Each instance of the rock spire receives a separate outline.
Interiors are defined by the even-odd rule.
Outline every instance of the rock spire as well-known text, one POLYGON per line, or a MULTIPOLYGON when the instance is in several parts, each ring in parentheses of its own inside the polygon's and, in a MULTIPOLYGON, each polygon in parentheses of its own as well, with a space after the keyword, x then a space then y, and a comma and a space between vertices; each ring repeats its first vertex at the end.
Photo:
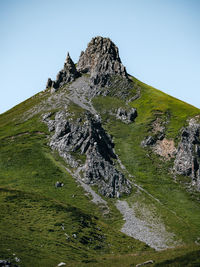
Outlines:
POLYGON ((52 87, 52 91, 56 91, 57 89, 61 87, 65 84, 69 82, 71 82, 75 80, 79 75, 79 74, 76 69, 75 65, 68 52, 67 55, 64 65, 64 66, 62 70, 58 72, 57 76, 55 81, 52 81, 50 78, 48 79, 46 87, 52 87))
POLYGON ((85 52, 81 52, 80 58, 77 65, 77 70, 82 73, 89 73, 94 84, 99 84, 103 86, 107 85, 109 76, 117 74, 123 76, 121 77, 127 78, 128 76, 125 68, 122 64, 119 56, 119 52, 117 46, 108 38, 104 38, 99 36, 92 39, 86 48, 85 52))
POLYGON ((49 78, 47 82, 46 88, 51 87, 54 92, 65 84, 73 81, 78 77, 85 73, 90 74, 90 83, 91 87, 100 87, 109 86, 111 81, 111 76, 115 75, 119 75, 123 78, 128 80, 128 75, 125 68, 121 62, 119 55, 118 47, 108 38, 104 38, 99 36, 92 39, 86 49, 84 53, 82 50, 79 60, 77 64, 77 69, 68 52, 66 60, 64 64, 64 68, 58 73, 55 81, 53 81, 49 78))

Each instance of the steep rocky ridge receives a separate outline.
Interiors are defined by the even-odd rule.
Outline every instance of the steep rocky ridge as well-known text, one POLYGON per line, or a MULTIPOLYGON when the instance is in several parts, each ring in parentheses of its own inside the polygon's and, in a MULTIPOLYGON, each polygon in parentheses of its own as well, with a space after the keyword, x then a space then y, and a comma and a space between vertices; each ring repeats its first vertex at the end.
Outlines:
POLYGON ((56 113, 54 121, 49 118, 51 113, 43 115, 43 121, 47 123, 50 132, 55 131, 50 141, 50 147, 55 150, 55 148, 72 168, 79 168, 79 172, 81 171, 83 175, 83 180, 86 184, 97 185, 100 193, 105 196, 110 197, 120 197, 123 193, 128 194, 131 190, 130 182, 126 179, 122 173, 117 170, 114 164, 114 161, 117 157, 113 150, 114 145, 110 137, 101 126, 100 116, 96 115, 94 117, 91 113, 87 112, 84 118, 79 118, 75 121, 70 120, 70 113, 61 112, 56 113), (72 153, 74 153, 78 151, 81 155, 85 155, 87 157, 83 161, 77 160, 73 157, 72 153))

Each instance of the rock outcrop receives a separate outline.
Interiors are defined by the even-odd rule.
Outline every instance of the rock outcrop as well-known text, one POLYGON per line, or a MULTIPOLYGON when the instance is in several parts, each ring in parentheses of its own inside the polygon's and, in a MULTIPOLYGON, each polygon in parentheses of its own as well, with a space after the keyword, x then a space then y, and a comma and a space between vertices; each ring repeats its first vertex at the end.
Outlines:
POLYGON ((196 119, 190 119, 188 127, 182 129, 180 142, 178 146, 177 154, 174 163, 174 168, 177 174, 188 176, 192 177, 192 184, 196 186, 199 191, 200 189, 200 139, 199 141, 200 125, 194 120, 196 119))
POLYGON ((165 136, 166 126, 167 122, 159 117, 157 117, 151 124, 151 135, 147 136, 141 143, 141 146, 145 148, 146 147, 150 147, 154 153, 158 154, 160 156, 166 160, 170 160, 170 159, 175 157, 177 150, 175 146, 174 141, 173 139, 167 139, 165 136))
POLYGON ((79 78, 79 73, 77 72, 76 67, 69 54, 68 52, 64 65, 64 68, 58 73, 55 81, 53 81, 49 78, 47 82, 46 88, 52 88, 52 92, 56 91, 59 88, 66 84, 66 83, 74 81, 78 76, 79 78))
POLYGON ((46 85, 46 88, 51 88, 52 93, 56 91, 61 87, 69 82, 73 81, 78 77, 85 73, 89 74, 90 78, 90 85, 95 91, 95 87, 100 87, 109 86, 111 83, 111 77, 114 75, 118 75, 129 82, 128 75, 125 68, 122 64, 119 55, 118 49, 114 43, 108 38, 99 37, 99 36, 92 39, 87 48, 85 52, 81 52, 80 58, 77 64, 77 68, 68 53, 63 69, 58 73, 55 81, 53 81, 49 78, 46 85))
POLYGON ((128 77, 125 67, 122 64, 119 56, 119 52, 117 46, 108 38, 104 38, 99 36, 92 39, 84 53, 82 51, 77 66, 77 70, 82 73, 89 73, 91 78, 92 84, 95 85, 104 86, 109 85, 110 81, 110 75, 119 75, 127 79, 128 77))
MULTIPOLYGON (((54 121, 51 118, 51 113, 45 114, 42 119, 48 125, 49 131, 54 132, 50 140, 50 147, 58 152, 80 177, 80 171, 82 180, 88 184, 97 185, 100 193, 105 196, 110 197, 119 197, 125 193, 130 193, 131 188, 130 183, 121 172, 117 170, 114 163, 117 158, 113 150, 114 145, 110 137, 102 127, 100 118, 96 113, 91 103, 91 99, 96 95, 106 95, 111 94, 119 97, 123 99, 127 97, 132 86, 125 68, 122 64, 119 55, 118 49, 110 39, 101 37, 95 37, 90 42, 85 52, 82 52, 76 68, 68 53, 64 67, 58 74, 55 81, 48 79, 47 84, 47 88, 51 88, 51 92, 54 92, 69 82, 74 82, 68 88, 68 98, 72 101, 86 110, 85 116, 75 120, 72 119, 72 114, 61 111, 56 113, 54 121), (120 88, 116 90, 115 81, 120 88), (114 78, 112 83, 112 76, 114 78)), ((137 115, 136 109, 132 108, 127 111, 121 108, 117 110, 116 117, 126 123, 132 123, 137 115)))
POLYGON ((121 172, 117 170, 114 163, 114 159, 118 159, 113 150, 114 145, 110 137, 102 127, 100 118, 97 114, 95 116, 88 112, 86 112, 84 120, 80 118, 75 121, 70 120, 70 114, 61 111, 61 112, 56 113, 54 121, 50 119, 50 113, 43 116, 43 121, 47 123, 50 131, 55 131, 50 141, 50 146, 53 150, 57 150, 59 153, 71 167, 82 172, 82 179, 85 183, 98 186, 98 189, 101 194, 108 197, 120 197, 121 195, 130 193, 131 187, 130 183, 121 172), (82 154, 82 161, 79 159, 82 154))
POLYGON ((117 111, 116 118, 121 120, 123 122, 128 124, 133 122, 137 116, 137 110, 134 108, 132 108, 129 110, 128 111, 122 108, 118 108, 117 111))
POLYGON ((15 264, 10 262, 11 261, 5 260, 0 260, 0 267, 17 267, 19 266, 15 264))
POLYGON ((145 139, 141 142, 141 146, 143 147, 154 146, 157 142, 162 141, 165 137, 165 130, 166 130, 165 126, 167 122, 159 117, 158 117, 151 123, 150 127, 151 135, 145 137, 145 139))
POLYGON ((147 147, 155 144, 157 140, 152 136, 148 136, 141 142, 141 146, 143 147, 147 147))

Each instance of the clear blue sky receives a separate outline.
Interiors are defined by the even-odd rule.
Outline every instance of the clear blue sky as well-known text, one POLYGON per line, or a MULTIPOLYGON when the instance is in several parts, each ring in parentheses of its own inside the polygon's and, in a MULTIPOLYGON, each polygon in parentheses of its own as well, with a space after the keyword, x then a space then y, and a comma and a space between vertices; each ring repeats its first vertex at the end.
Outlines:
POLYGON ((0 0, 0 7, 0 114, 36 93, 44 89, 48 77, 54 78, 63 65, 68 50, 73 60, 77 63, 81 50, 85 49, 91 38, 98 35, 111 38, 119 48, 121 58, 128 72, 144 82, 180 99, 200 108, 200 0, 97 0, 5 0, 0 0))

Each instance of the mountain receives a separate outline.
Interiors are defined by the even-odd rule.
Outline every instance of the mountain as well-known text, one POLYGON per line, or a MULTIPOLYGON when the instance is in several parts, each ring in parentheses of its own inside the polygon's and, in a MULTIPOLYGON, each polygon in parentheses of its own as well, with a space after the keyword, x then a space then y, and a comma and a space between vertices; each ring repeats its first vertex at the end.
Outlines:
POLYGON ((118 48, 109 38, 94 37, 80 57, 76 65, 68 54, 62 70, 58 74, 55 81, 48 79, 46 89, 6 112, 0 115, 0 208, 1 212, 0 229, 0 266, 140 266, 147 264, 151 266, 200 266, 200 205, 199 201, 200 179, 200 143, 199 139, 200 119, 200 110, 141 82, 127 72, 120 59, 118 48))

